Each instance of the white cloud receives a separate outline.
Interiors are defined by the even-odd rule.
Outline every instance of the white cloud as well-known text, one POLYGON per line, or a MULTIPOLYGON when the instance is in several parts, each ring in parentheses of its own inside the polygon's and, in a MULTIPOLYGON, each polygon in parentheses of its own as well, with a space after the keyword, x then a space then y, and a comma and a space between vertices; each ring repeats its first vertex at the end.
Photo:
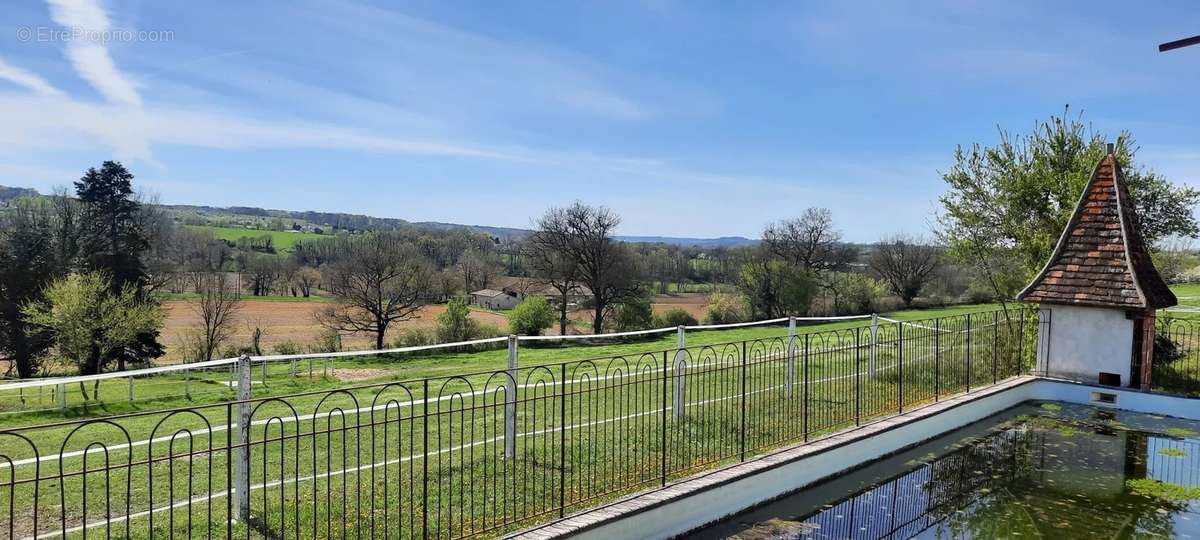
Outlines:
MULTIPOLYGON (((142 101, 134 83, 124 76, 117 68, 103 41, 84 39, 72 39, 67 43, 66 54, 76 71, 110 102, 140 107, 142 101)), ((53 20, 69 30, 80 30, 86 35, 103 35, 110 30, 108 16, 96 0, 47 0, 53 20)))
POLYGON ((64 93, 52 85, 42 77, 8 63, 2 58, 0 58, 0 78, 31 90, 41 95, 54 96, 60 96, 64 93))
POLYGON ((562 103, 586 111, 608 116, 612 116, 630 119, 642 118, 645 114, 639 105, 632 101, 610 93, 600 92, 586 88, 570 88, 556 93, 555 97, 562 103))

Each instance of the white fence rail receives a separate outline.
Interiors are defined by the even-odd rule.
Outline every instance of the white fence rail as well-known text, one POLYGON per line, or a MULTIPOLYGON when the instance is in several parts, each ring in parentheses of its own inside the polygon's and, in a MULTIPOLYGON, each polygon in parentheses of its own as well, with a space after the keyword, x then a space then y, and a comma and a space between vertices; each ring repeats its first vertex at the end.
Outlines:
MULTIPOLYGON (((873 328, 881 318, 874 314, 869 315, 825 317, 785 317, 740 323, 693 325, 601 334, 522 336, 509 336, 420 346, 402 347, 374 350, 340 351, 336 352, 249 356, 248 366, 261 368, 261 382, 265 383, 268 377, 267 371, 268 365, 286 362, 291 363, 291 376, 296 376, 296 361, 307 360, 312 371, 312 360, 332 360, 346 358, 452 350, 491 344, 507 343, 510 370, 516 369, 519 342, 571 342, 619 339, 677 332, 677 347, 683 349, 686 345, 686 332, 732 329, 788 323, 789 341, 795 336, 796 322, 833 322, 871 319, 873 328)), ((192 396, 191 379, 196 374, 220 369, 228 372, 228 388, 238 389, 238 365, 241 357, 226 358, 88 375, 38 378, 15 381, 0 384, 0 400, 19 399, 23 403, 34 400, 41 405, 0 412, 1 415, 68 408, 67 391, 69 385, 85 385, 125 378, 128 382, 127 402, 138 402, 134 380, 172 374, 184 376, 182 392, 187 396, 192 396)), ((326 363, 321 369, 327 370, 331 367, 326 363)), ((682 405, 681 395, 675 399, 682 405)))

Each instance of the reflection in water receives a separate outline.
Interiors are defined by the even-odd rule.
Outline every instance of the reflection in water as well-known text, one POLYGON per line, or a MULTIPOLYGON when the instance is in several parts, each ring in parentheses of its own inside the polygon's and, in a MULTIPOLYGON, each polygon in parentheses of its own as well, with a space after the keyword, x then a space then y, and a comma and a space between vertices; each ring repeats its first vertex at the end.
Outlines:
MULTIPOLYGON (((785 500, 753 513, 751 524, 735 517, 729 522, 698 534, 705 537, 870 539, 885 538, 1093 538, 1200 537, 1200 460, 1200 441, 1189 429, 1168 427, 1155 432, 1138 430, 1089 408, 1072 408, 1062 411, 1055 405, 1047 410, 1029 409, 1026 414, 1004 421, 981 437, 967 437, 947 453, 910 464, 903 473, 874 484, 847 497, 805 511, 785 500)), ((822 485, 806 491, 821 493, 822 485)))

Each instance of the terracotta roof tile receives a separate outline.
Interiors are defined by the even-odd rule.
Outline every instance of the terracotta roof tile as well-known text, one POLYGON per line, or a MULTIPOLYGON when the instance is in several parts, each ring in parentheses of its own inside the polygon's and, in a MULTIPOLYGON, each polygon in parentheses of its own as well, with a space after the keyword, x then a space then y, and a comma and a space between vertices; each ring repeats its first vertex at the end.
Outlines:
POLYGON ((1111 153, 1098 163, 1048 263, 1034 280, 1018 295, 1018 299, 1029 302, 1085 305, 1104 307, 1156 309, 1175 305, 1177 300, 1153 265, 1137 226, 1137 220, 1122 173, 1111 153))

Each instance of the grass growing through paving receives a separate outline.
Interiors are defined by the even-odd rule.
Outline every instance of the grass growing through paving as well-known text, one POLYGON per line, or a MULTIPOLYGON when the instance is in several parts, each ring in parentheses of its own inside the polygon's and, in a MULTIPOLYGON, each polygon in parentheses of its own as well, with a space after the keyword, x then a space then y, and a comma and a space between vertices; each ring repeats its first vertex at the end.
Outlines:
MULTIPOLYGON (((749 363, 743 367, 741 343, 710 348, 694 346, 685 391, 686 415, 665 414, 673 373, 664 378, 660 367, 675 360, 671 350, 598 362, 585 361, 564 366, 523 368, 518 381, 527 386, 518 392, 519 450, 514 459, 500 459, 503 400, 496 398, 484 375, 449 379, 429 390, 434 401, 427 416, 419 404, 376 411, 380 417, 351 414, 376 394, 400 403, 422 398, 424 384, 367 388, 263 402, 251 440, 278 439, 252 447, 251 482, 267 484, 254 492, 256 514, 269 518, 259 525, 285 536, 299 525, 316 534, 334 535, 341 524, 357 530, 410 520, 406 533, 415 534, 414 515, 427 520, 437 534, 457 535, 508 528, 555 510, 561 497, 569 505, 587 505, 661 480, 662 430, 667 429, 668 475, 675 477, 761 449, 834 430, 860 419, 893 412, 901 399, 911 406, 966 387, 968 371, 977 386, 1010 373, 991 361, 993 351, 1011 351, 988 324, 972 326, 973 342, 953 325, 944 325, 940 337, 914 326, 900 348, 885 328, 881 336, 876 378, 863 375, 862 330, 825 331, 804 341, 810 353, 786 395, 782 339, 753 342, 745 350, 749 363), (270 421, 293 407, 299 412, 329 413, 310 420, 270 421), (417 467, 429 467, 429 483, 416 488, 417 467), (908 366, 904 379, 895 368, 903 361, 908 366), (564 378, 575 382, 565 387, 553 383, 564 378), (427 449, 433 452, 427 461, 419 457, 427 449)), ((108 455, 116 465, 135 461, 109 478, 109 486, 131 481, 129 510, 147 509, 224 489, 229 454, 222 449, 210 457, 207 449, 226 445, 229 431, 147 445, 130 456, 115 446, 108 455)), ((82 486, 82 476, 38 483, 49 496, 58 491, 70 513, 68 527, 83 521, 84 496, 91 495, 88 517, 126 513, 125 501, 119 494, 115 510, 96 506, 107 486, 91 473, 92 486, 82 486)), ((152 414, 119 418, 130 439, 175 433, 184 428, 196 429, 198 416, 187 414, 168 417, 152 414)), ((224 500, 159 513, 155 526, 186 533, 195 521, 206 528, 211 519, 224 523, 224 500)), ((126 433, 97 424, 98 431, 81 435, 77 445, 61 445, 69 426, 37 430, 38 447, 80 449, 85 442, 121 443, 126 433)), ((77 455, 46 465, 73 473, 82 470, 82 458, 77 455)), ((31 505, 31 485, 17 488, 18 509, 31 505)), ((133 536, 145 535, 149 523, 139 517, 133 536)), ((58 523, 52 503, 41 524, 58 523)), ((19 459, 11 440, 0 449, 19 459)), ((214 406, 205 417, 217 417, 228 408, 214 406)), ((31 467, 18 468, 18 479, 32 476, 31 467)), ((32 526, 24 514, 20 526, 32 526)))

